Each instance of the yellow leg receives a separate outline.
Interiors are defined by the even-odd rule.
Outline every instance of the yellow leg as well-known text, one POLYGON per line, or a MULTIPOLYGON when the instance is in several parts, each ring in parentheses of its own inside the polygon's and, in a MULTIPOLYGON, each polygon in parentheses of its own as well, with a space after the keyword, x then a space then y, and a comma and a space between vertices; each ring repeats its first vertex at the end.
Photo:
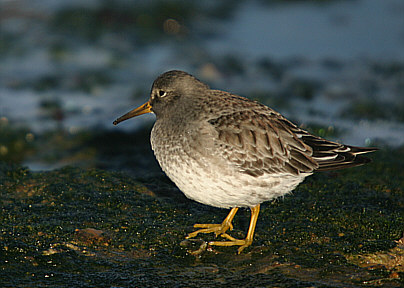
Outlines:
POLYGON ((237 245, 241 246, 238 249, 238 254, 240 254, 246 247, 250 246, 253 240, 253 236, 255 231, 256 224, 258 217, 260 209, 260 205, 258 203, 258 205, 252 208, 251 209, 251 218, 249 227, 248 232, 246 238, 241 240, 239 239, 234 238, 229 235, 225 233, 222 233, 221 236, 231 241, 215 241, 209 242, 209 245, 224 246, 230 246, 237 245))
POLYGON ((200 229, 191 233, 190 232, 186 238, 187 239, 192 238, 196 236, 200 233, 214 233, 217 235, 215 236, 222 235, 226 235, 230 237, 232 236, 227 235, 225 232, 230 229, 231 231, 233 228, 232 221, 234 217, 238 210, 238 208, 232 208, 228 215, 221 224, 196 224, 195 223, 194 228, 203 228, 205 229, 200 229))

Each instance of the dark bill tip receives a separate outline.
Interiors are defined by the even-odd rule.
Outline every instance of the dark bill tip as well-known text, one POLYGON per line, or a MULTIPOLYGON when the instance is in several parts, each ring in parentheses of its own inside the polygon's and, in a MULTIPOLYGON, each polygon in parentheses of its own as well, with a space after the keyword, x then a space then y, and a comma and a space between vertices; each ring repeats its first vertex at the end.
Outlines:
POLYGON ((148 101, 142 105, 132 110, 115 120, 113 123, 115 125, 119 124, 121 122, 129 119, 143 114, 150 113, 152 112, 150 102, 148 101))

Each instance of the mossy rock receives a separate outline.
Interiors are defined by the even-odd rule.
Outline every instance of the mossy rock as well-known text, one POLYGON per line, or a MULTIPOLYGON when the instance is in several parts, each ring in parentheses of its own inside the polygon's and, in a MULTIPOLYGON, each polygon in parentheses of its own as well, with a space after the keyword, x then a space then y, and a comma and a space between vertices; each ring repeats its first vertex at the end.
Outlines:
MULTIPOLYGON (((209 247, 196 255, 191 254, 205 241, 215 239, 213 235, 198 235, 196 242, 186 245, 182 242, 194 223, 217 223, 222 221, 228 211, 202 205, 186 199, 165 176, 135 179, 125 174, 97 169, 83 169, 68 167, 48 172, 34 173, 25 168, 4 163, 0 165, 1 232, 0 237, 0 281, 3 287, 19 286, 42 287, 89 287, 110 286, 131 287, 135 286, 154 287, 258 286, 297 287, 364 287, 372 286, 399 287, 403 285, 403 250, 402 243, 404 216, 404 168, 404 148, 393 150, 383 150, 373 154, 374 162, 365 166, 329 173, 320 173, 310 177, 291 194, 270 203, 263 204, 253 244, 238 256, 235 247, 209 247)), ((244 237, 249 221, 249 210, 240 210, 233 223, 235 228, 231 233, 234 237, 244 237)))

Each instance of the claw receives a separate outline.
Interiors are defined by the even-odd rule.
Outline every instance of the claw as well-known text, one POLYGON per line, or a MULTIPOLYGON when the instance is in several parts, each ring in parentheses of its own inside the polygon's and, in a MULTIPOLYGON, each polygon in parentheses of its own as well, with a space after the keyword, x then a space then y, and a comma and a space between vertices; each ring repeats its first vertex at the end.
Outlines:
POLYGON ((247 247, 251 245, 252 241, 252 240, 245 238, 247 239, 236 239, 230 236, 233 239, 228 239, 232 241, 212 241, 208 243, 209 245, 222 246, 232 246, 237 245, 241 246, 238 248, 238 254, 239 254, 247 247))
POLYGON ((232 220, 237 212, 238 208, 232 208, 228 215, 221 224, 195 224, 193 228, 203 228, 190 233, 186 237, 186 239, 192 238, 196 236, 200 233, 215 233, 216 237, 220 235, 221 237, 225 238, 230 241, 212 241, 208 243, 209 245, 222 246, 232 246, 236 245, 240 246, 238 249, 238 254, 240 254, 246 247, 250 246, 253 240, 253 237, 258 216, 260 209, 260 205, 251 208, 251 218, 249 228, 246 239, 236 239, 225 232, 233 229, 232 220))
POLYGON ((194 228, 203 228, 190 233, 186 236, 186 239, 192 238, 196 236, 200 233, 215 233, 216 237, 220 235, 225 233, 228 230, 232 230, 233 228, 232 221, 234 217, 237 212, 238 208, 232 208, 228 215, 221 224, 196 224, 195 223, 194 228))

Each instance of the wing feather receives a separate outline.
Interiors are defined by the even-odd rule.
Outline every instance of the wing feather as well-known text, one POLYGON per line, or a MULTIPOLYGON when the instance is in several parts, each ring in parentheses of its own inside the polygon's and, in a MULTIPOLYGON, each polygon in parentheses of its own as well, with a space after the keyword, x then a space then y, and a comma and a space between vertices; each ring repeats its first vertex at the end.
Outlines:
POLYGON ((216 151, 230 163, 242 172, 257 177, 266 174, 280 174, 285 173, 295 175, 302 173, 311 173, 315 171, 324 171, 352 167, 368 163, 370 159, 360 155, 378 150, 376 148, 358 147, 346 145, 324 139, 313 135, 295 125, 274 110, 257 102, 232 94, 212 89, 212 95, 217 103, 225 101, 229 103, 227 108, 220 105, 213 105, 216 109, 214 113, 212 109, 208 110, 212 112, 208 121, 218 137, 213 137, 214 144, 216 151))
POLYGON ((261 113, 251 110, 246 110, 226 114, 210 120, 209 122, 219 134, 216 143, 221 155, 243 172, 255 177, 260 176, 266 173, 270 174, 277 173, 285 173, 297 175, 301 173, 309 173, 316 169, 318 165, 311 156, 313 152, 310 146, 307 145, 300 139, 285 125, 284 121, 280 121, 280 115, 275 112, 271 113, 261 113))

